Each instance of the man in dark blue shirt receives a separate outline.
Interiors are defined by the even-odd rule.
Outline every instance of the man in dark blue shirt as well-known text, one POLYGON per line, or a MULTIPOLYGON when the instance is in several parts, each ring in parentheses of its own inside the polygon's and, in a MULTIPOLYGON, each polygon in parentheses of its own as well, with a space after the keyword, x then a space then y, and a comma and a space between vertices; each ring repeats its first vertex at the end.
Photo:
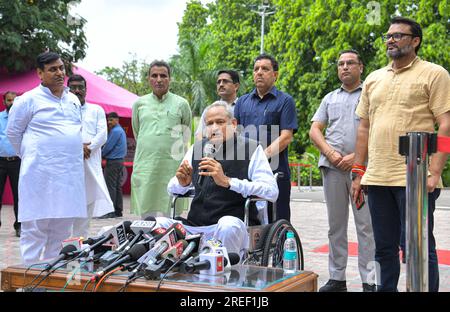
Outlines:
POLYGON ((278 179, 279 195, 276 205, 277 207, 276 216, 277 220, 282 219, 290 220, 290 194, 291 190, 290 177, 290 172, 288 160, 288 145, 293 140, 293 136, 298 127, 295 103, 291 96, 277 89, 274 85, 278 76, 278 64, 274 57, 264 54, 260 54, 255 60, 253 74, 254 81, 256 88, 251 92, 240 97, 235 106, 234 114, 238 122, 243 128, 243 134, 251 138, 259 141, 265 148, 265 153, 269 159, 274 173, 280 172, 284 172, 284 177, 278 179))
POLYGON ((125 130, 119 125, 119 117, 117 113, 112 112, 107 115, 108 128, 109 130, 107 140, 102 149, 102 158, 106 158, 106 166, 104 172, 105 181, 112 201, 113 203, 115 212, 104 215, 102 218, 122 217, 123 213, 122 182, 124 167, 123 165, 124 159, 127 153, 127 144, 125 130))

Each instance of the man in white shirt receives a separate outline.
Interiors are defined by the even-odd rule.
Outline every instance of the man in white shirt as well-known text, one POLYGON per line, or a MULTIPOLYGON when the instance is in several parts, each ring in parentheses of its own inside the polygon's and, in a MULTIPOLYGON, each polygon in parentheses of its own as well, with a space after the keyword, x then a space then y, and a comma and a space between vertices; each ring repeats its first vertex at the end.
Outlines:
MULTIPOLYGON (((205 114, 207 137, 193 145, 186 154, 175 176, 170 181, 168 185, 168 192, 174 194, 185 194, 193 185, 195 189, 195 195, 187 218, 183 223, 188 233, 194 234, 202 232, 204 235, 204 239, 213 238, 220 240, 229 252, 239 253, 242 258, 248 248, 249 240, 244 220, 244 206, 246 198, 253 195, 275 203, 278 196, 278 189, 276 181, 262 147, 255 141, 236 135, 237 123, 228 107, 227 102, 217 101, 208 107, 205 114), (203 152, 207 144, 214 147, 214 158, 204 157, 203 152)), ((256 207, 251 207, 249 219, 250 225, 259 224, 256 207)), ((176 221, 167 218, 157 217, 157 221, 160 226, 167 227, 176 221)))
POLYGON ((86 103, 87 82, 81 75, 72 75, 68 80, 67 85, 72 93, 76 95, 80 101, 81 105, 82 131, 86 193, 86 201, 88 218, 76 218, 73 227, 72 236, 76 237, 80 236, 85 237, 89 236, 90 219, 93 217, 99 217, 114 211, 114 207, 107 188, 102 169, 101 163, 102 159, 101 154, 101 148, 105 143, 107 139, 107 128, 105 112, 100 106, 93 104, 86 103))
POLYGON ((74 218, 86 218, 84 177, 81 126, 81 108, 78 98, 64 87, 65 68, 63 62, 58 54, 51 52, 44 52, 37 57, 37 71, 42 83, 37 87, 16 98, 9 114, 7 129, 7 136, 21 160, 21 164, 18 190, 19 194, 19 222, 21 222, 21 232, 20 245, 22 257, 25 264, 30 264, 54 258, 60 253, 62 241, 70 236, 74 218))

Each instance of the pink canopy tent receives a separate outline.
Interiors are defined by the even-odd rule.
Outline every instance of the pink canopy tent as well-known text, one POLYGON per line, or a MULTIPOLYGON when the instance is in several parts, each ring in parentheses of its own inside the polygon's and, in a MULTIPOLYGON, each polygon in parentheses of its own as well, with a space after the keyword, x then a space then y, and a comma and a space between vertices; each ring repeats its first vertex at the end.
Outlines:
MULTIPOLYGON (((88 89, 86 99, 87 102, 100 105, 105 111, 107 113, 114 111, 120 116, 130 118, 132 114, 131 109, 132 104, 137 100, 138 96, 80 67, 73 67, 73 73, 82 75, 86 80, 88 89)), ((25 73, 10 75, 0 74, 0 95, 3 95, 7 91, 16 91, 19 95, 34 88, 39 85, 40 80, 35 70, 33 70, 25 73)))
MULTIPOLYGON (((132 105, 138 98, 138 96, 121 87, 118 86, 78 66, 74 65, 72 73, 81 75, 87 80, 87 93, 86 100, 88 103, 97 104, 103 108, 106 114, 112 112, 116 112, 121 118, 120 122, 127 134, 131 155, 134 154, 134 141, 131 127, 132 105)), ((3 94, 8 91, 13 91, 20 95, 34 88, 40 84, 40 80, 35 69, 31 71, 19 74, 10 74, 0 73, 0 96, 3 101, 3 94)), ((12 204, 13 202, 9 183, 6 183, 5 190, 2 202, 6 204, 12 204)), ((129 193, 130 186, 129 183, 129 178, 131 175, 131 168, 128 168, 128 178, 124 185, 124 192, 129 193)), ((0 111, 5 110, 4 105, 0 105, 0 111)), ((128 160, 132 160, 127 156, 128 160)))

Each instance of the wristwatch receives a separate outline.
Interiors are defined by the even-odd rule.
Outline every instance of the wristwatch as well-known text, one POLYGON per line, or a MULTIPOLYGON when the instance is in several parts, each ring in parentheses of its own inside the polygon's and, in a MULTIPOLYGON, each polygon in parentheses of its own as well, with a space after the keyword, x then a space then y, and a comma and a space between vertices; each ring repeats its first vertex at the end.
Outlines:
POLYGON ((357 173, 353 172, 352 171, 351 176, 352 181, 356 179, 359 175, 357 173))

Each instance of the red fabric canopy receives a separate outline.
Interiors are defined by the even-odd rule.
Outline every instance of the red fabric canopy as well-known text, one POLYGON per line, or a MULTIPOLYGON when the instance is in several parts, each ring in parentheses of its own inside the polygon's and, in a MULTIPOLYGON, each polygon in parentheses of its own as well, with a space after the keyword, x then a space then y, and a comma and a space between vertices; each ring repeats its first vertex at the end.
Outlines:
MULTIPOLYGON (((74 64, 73 73, 81 75, 87 80, 87 92, 86 101, 89 103, 98 104, 104 109, 107 114, 114 111, 121 117, 126 117, 131 118, 132 112, 132 104, 138 99, 137 95, 102 78, 74 64)), ((19 95, 34 88, 39 85, 40 81, 35 69, 25 73, 8 75, 0 74, 0 93, 1 97, 6 91, 13 91, 19 94, 19 95)), ((4 110, 3 106, 0 110, 4 110)))

